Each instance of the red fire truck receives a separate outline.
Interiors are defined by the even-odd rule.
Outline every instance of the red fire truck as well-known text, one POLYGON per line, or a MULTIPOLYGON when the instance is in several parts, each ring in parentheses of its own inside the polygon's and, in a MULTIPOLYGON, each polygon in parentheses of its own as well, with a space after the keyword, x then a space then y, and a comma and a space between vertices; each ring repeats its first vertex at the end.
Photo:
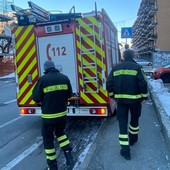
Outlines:
POLYGON ((95 11, 83 14, 81 13, 75 13, 75 6, 72 7, 69 13, 59 13, 55 14, 47 11, 30 1, 28 2, 30 9, 25 10, 13 5, 11 6, 14 11, 18 21, 17 25, 13 27, 12 31, 15 45, 15 59, 17 90, 17 101, 21 114, 28 115, 41 115, 41 108, 32 100, 32 90, 39 77, 43 75, 43 64, 46 60, 50 60, 54 61, 56 67, 59 71, 68 76, 71 82, 74 94, 72 98, 69 99, 68 104, 68 116, 108 116, 114 113, 116 106, 114 100, 110 99, 106 90, 106 80, 110 71, 115 64, 119 62, 117 30, 104 9, 98 12, 95 4, 95 11))

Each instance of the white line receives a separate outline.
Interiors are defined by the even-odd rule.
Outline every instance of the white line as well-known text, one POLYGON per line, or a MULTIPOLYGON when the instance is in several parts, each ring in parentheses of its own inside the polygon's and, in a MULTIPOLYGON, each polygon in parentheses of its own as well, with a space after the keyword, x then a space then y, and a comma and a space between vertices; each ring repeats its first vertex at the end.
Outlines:
POLYGON ((8 104, 14 102, 16 102, 16 99, 6 102, 2 103, 4 104, 8 104))
POLYGON ((19 119, 23 117, 18 117, 14 119, 0 126, 0 128, 6 127, 5 126, 10 124, 14 122, 15 121, 19 120, 19 119))
POLYGON ((24 159, 29 155, 40 146, 41 146, 42 142, 43 141, 40 141, 34 144, 22 153, 17 157, 14 159, 1 169, 2 170, 9 170, 16 166, 16 165, 24 159))

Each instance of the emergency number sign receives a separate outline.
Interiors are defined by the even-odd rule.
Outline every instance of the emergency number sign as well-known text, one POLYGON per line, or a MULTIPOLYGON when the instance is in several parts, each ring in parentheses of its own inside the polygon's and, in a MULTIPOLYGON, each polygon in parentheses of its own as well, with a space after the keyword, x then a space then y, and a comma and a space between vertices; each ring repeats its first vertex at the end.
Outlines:
POLYGON ((73 34, 65 34, 61 35, 56 35, 52 36, 40 37, 38 39, 38 51, 41 69, 41 74, 42 76, 44 71, 43 69, 43 65, 46 60, 51 60, 54 62, 57 69, 64 74, 68 76, 71 82, 73 88, 73 92, 77 92, 77 84, 76 86, 77 78, 76 69, 75 48, 73 34))

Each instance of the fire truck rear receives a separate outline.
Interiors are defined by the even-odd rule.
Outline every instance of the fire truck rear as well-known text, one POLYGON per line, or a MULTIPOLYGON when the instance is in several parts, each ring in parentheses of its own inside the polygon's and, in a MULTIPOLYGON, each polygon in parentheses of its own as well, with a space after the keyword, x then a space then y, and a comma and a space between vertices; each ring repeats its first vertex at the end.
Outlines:
POLYGON ((30 9, 25 10, 13 5, 11 6, 15 13, 18 23, 12 30, 15 47, 15 61, 17 90, 17 102, 20 109, 20 113, 23 115, 41 115, 41 108, 32 99, 32 90, 39 77, 43 75, 43 64, 46 60, 50 60, 54 61, 56 67, 59 71, 68 76, 71 82, 74 94, 72 98, 69 99, 68 104, 68 116, 109 116, 114 113, 116 106, 115 101, 109 98, 106 88, 106 80, 110 71, 115 64, 119 62, 118 51, 118 45, 117 30, 108 16, 104 9, 97 11, 97 7, 95 5, 95 11, 93 12, 83 14, 79 13, 75 13, 75 7, 72 8, 69 13, 61 13, 53 14, 47 11, 30 1, 28 2, 30 9))

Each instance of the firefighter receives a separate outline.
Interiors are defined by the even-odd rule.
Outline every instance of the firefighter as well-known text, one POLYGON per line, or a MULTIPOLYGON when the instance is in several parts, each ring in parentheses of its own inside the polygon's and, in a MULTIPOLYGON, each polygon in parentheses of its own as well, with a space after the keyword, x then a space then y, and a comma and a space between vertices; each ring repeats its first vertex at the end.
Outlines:
POLYGON ((126 160, 130 160, 131 158, 130 150, 130 146, 134 145, 137 141, 138 140, 139 124, 139 118, 141 114, 142 105, 141 102, 145 101, 148 97, 147 81, 143 71, 143 68, 133 60, 133 59, 135 55, 134 51, 130 49, 124 51, 123 56, 124 60, 113 68, 110 73, 107 80, 106 86, 110 97, 115 99, 117 103, 117 119, 119 123, 119 143, 121 147, 120 153, 126 160), (128 116, 130 110, 130 121, 128 124, 128 116))
POLYGON ((64 152, 64 154, 66 158, 66 162, 68 166, 68 170, 73 168, 73 158, 71 152, 72 149, 70 145, 70 142, 67 136, 64 131, 66 123, 66 119, 67 101, 72 95, 72 89, 69 78, 63 74, 58 71, 55 67, 54 62, 50 60, 47 60, 44 64, 44 74, 38 81, 33 90, 33 95, 32 93, 33 100, 37 103, 41 103, 42 116, 42 131, 43 141, 47 162, 47 163, 49 167, 48 169, 53 170, 57 170, 56 152, 54 144, 54 137, 56 136, 59 145, 64 152))

